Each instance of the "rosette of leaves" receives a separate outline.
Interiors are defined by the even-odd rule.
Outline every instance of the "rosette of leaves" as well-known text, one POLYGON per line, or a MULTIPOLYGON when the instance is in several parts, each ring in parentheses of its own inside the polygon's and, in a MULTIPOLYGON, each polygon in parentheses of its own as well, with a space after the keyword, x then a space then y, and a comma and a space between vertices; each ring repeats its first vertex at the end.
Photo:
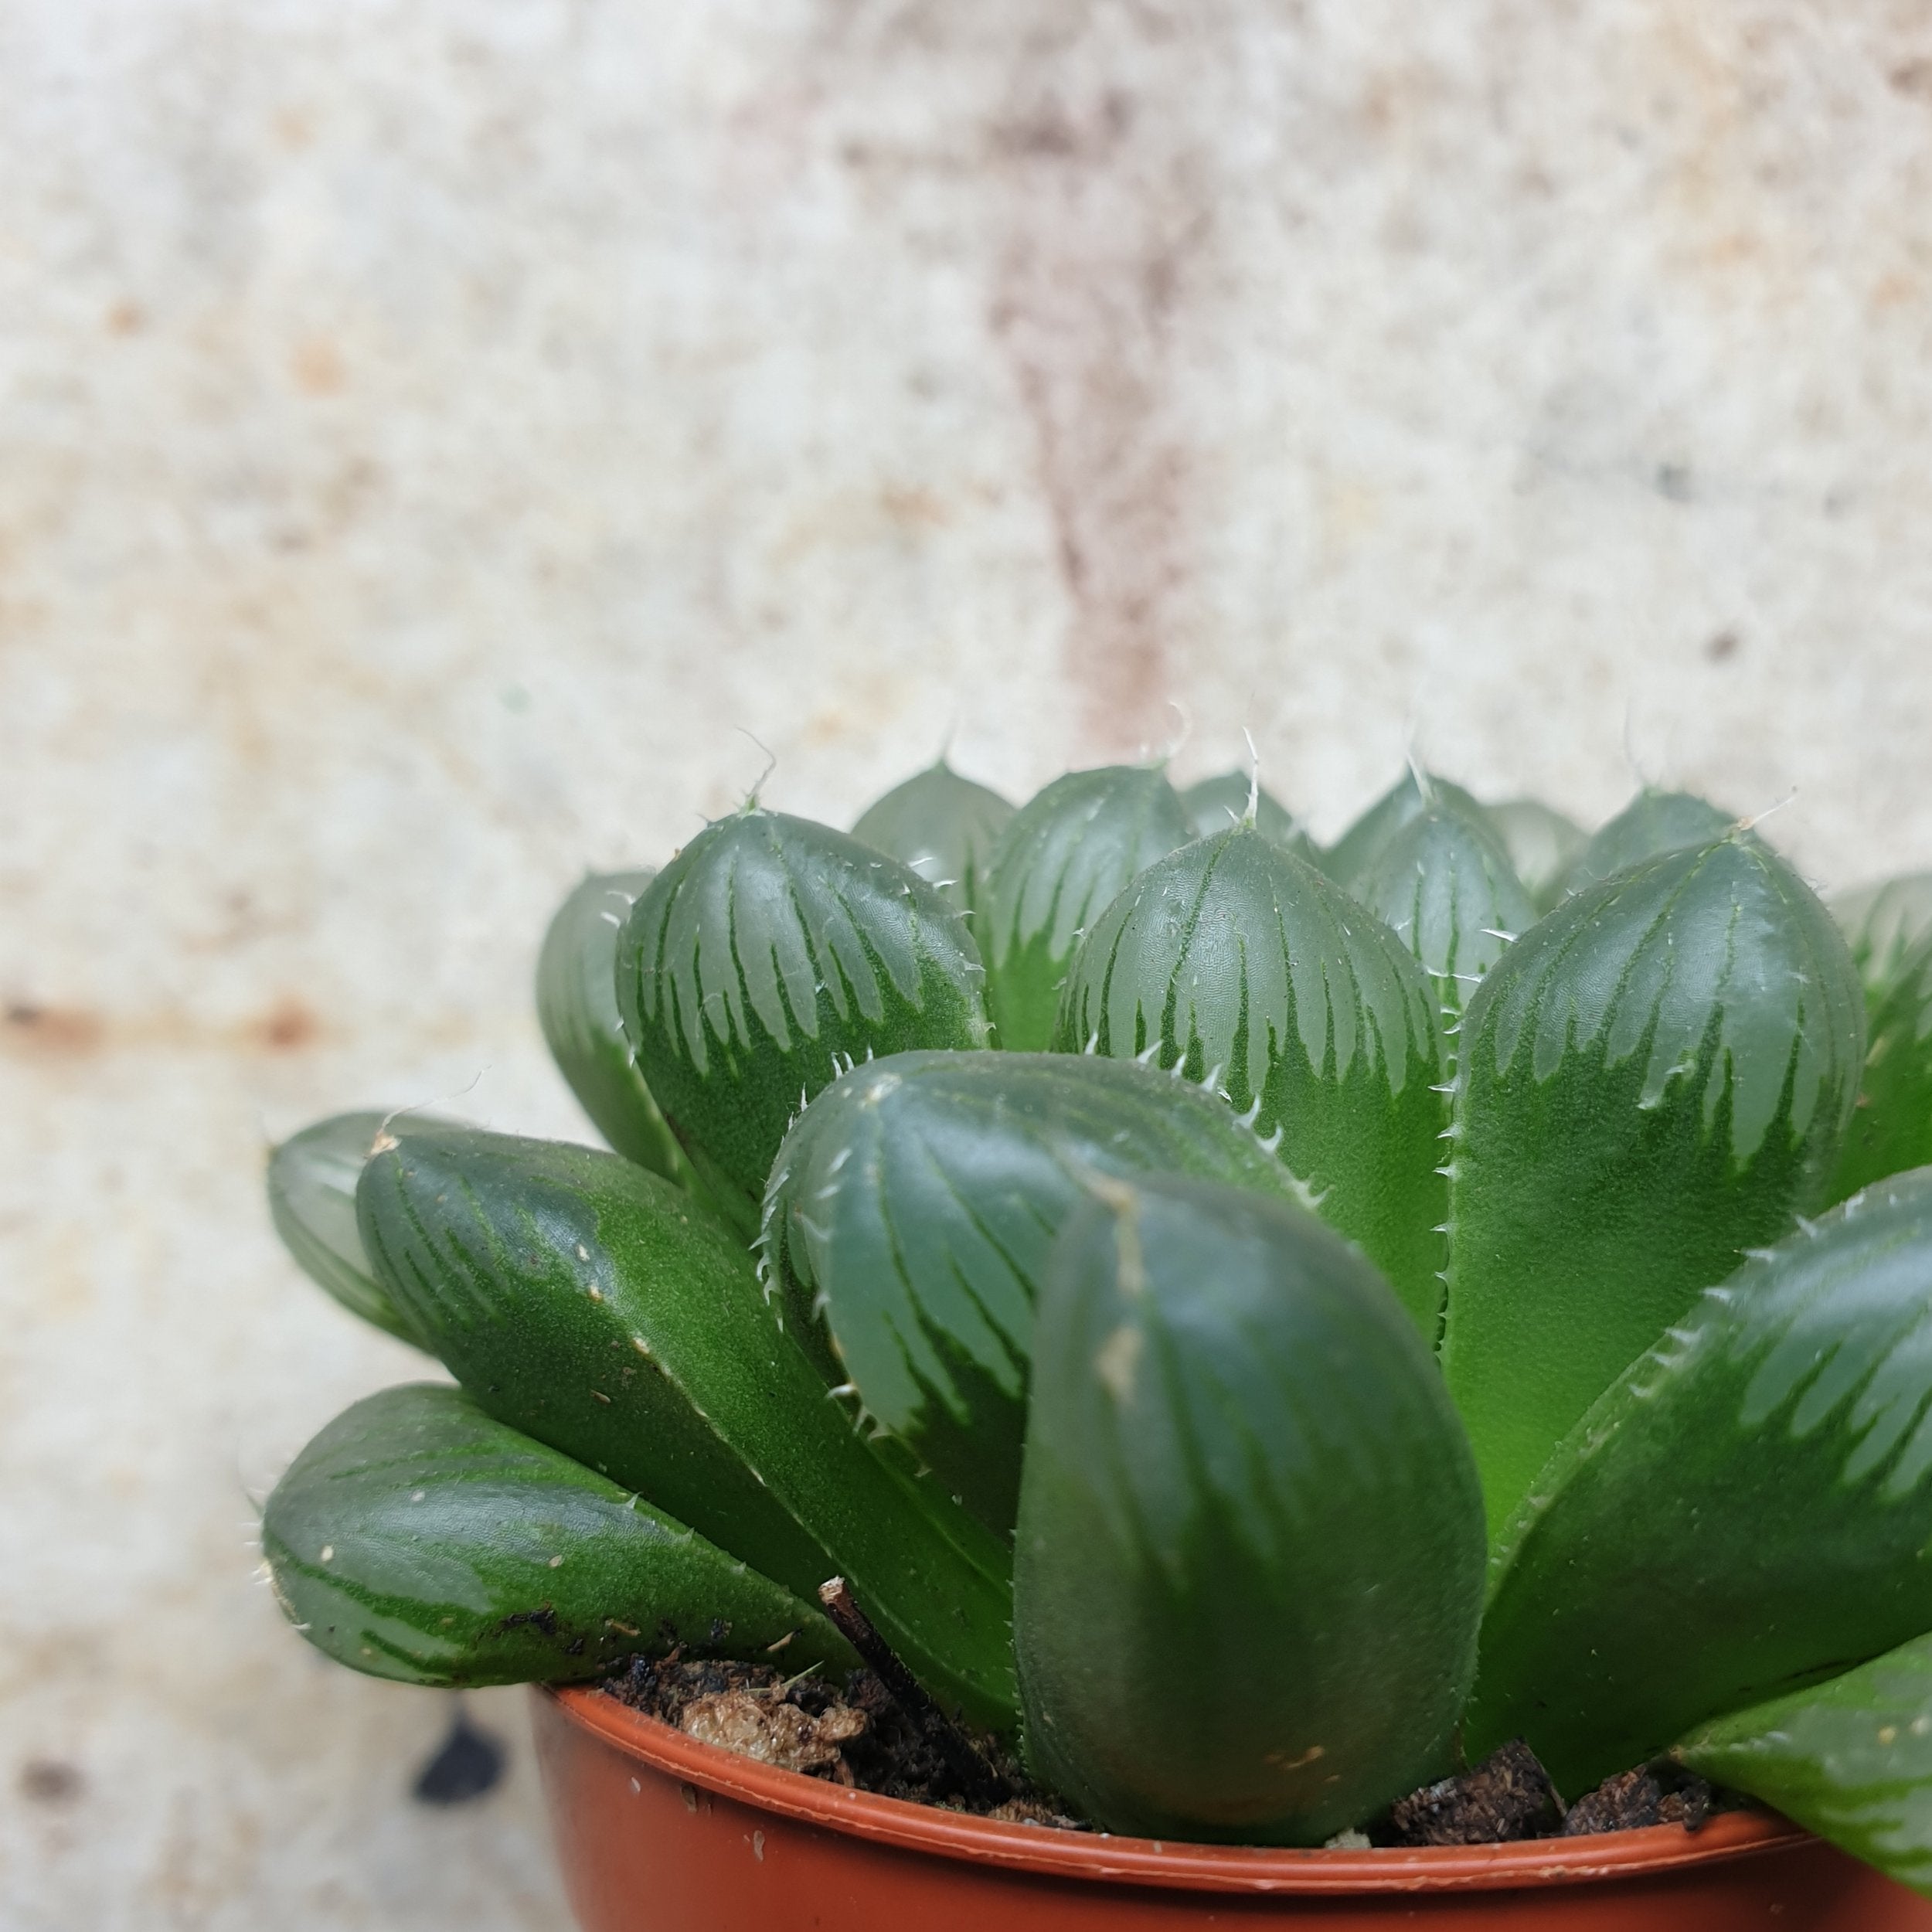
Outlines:
MULTIPOLYGON (((279 1149, 270 1177, 277 1226, 343 1304, 438 1355, 461 1388, 393 1390, 325 1430, 268 1500, 264 1548, 290 1615, 343 1662, 413 1682, 568 1680, 668 1646, 840 1670, 850 1659, 811 1604, 835 1568, 930 1696, 974 1723, 1024 1736, 1034 1768, 1100 1825, 1164 1835, 1312 1844, 1502 1738, 1526 1736, 1566 1794, 1662 1752, 1781 1808, 1913 1883, 1932 1887, 1932 1172, 1877 1172, 1921 1155, 1925 972, 1908 884, 1832 917, 1767 845, 1731 825, 1644 852, 1532 920, 1493 818, 1440 781, 1413 777, 1372 813, 1351 894, 1247 824, 1194 841, 1164 779, 1135 774, 1151 850, 1121 837, 1113 777, 1088 774, 1016 815, 1000 840, 1010 906, 1042 883, 1053 922, 1075 900, 1053 1054, 988 1051, 971 938, 939 892, 898 860, 835 832, 755 811, 702 835, 638 896, 611 971, 647 1083, 674 1130, 734 1192, 726 1214, 635 1158, 400 1117, 325 1121, 279 1149)), ((563 958, 585 1013, 597 1007, 589 923, 563 958)))
POLYGON ((893 789, 870 806, 852 827, 852 836, 899 860, 940 891, 961 911, 971 917, 985 903, 985 875, 998 834, 1013 815, 1013 807, 996 792, 954 773, 944 759, 893 789))
POLYGON ((1148 865, 1191 839, 1193 830, 1185 808, 1162 771, 1141 767, 1113 767, 1066 774, 1049 784, 1009 821, 994 852, 984 943, 997 1044, 1009 1052, 1044 1049, 1052 1036, 1061 986, 1087 926, 1148 865))
POLYGON ((1149 1061, 1220 1093, 1305 1186, 1325 1219, 1361 1245, 1390 1280, 1420 1328, 1433 1340, 1441 1298, 1446 1189, 1439 1170, 1447 1119, 1435 998, 1409 949, 1392 930, 1309 864, 1242 825, 1188 845, 1148 866, 1096 920, 1073 961, 1053 1039, 1059 1051, 1149 1061))
POLYGON ((1199 1177, 1287 1199, 1294 1185, 1282 1166, 1216 1097, 1144 1066, 1059 1055, 925 1053, 895 1056, 850 1071, 804 1111, 775 1162, 766 1208, 766 1264, 784 1291, 791 1322, 832 1378, 860 1392, 869 1415, 995 1529, 1010 1536, 1018 1498, 1036 1301, 1053 1240, 1094 1176, 1162 1173, 1199 1177))
POLYGON ((631 909, 620 940, 615 971, 619 1009, 641 1071, 699 1175, 726 1213, 750 1231, 770 1163, 790 1121, 810 1097, 857 1060, 919 1047, 972 1048, 986 1043, 984 974, 978 950, 957 910, 910 867, 829 828, 753 806, 709 825, 651 881, 631 909))

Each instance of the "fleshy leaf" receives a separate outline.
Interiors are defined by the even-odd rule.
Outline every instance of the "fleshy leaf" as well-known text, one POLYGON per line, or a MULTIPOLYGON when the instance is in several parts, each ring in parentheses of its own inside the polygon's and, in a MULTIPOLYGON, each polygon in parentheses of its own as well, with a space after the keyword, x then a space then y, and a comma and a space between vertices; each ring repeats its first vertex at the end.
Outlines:
POLYGON ((1498 1542, 1477 1688, 1464 1730, 1472 1755, 1519 1733, 1526 1737, 1561 1788, 1573 1794, 1661 1750, 1696 1724, 1872 1658, 1932 1626, 1932 1172, 1886 1181, 1746 1263, 1623 1375, 1562 1445, 1498 1542))
POLYGON ((1361 1253, 1293 1206, 1197 1182, 1099 1182, 1055 1247, 1041 1308, 1016 1551, 1015 1629, 1029 1757, 1039 1775, 1111 1830, 1185 1838, 1314 1845, 1436 1772, 1471 1678, 1481 1590, 1482 1511, 1472 1459, 1433 1361, 1403 1308, 1361 1253))
POLYGON ((1049 1246, 1093 1175, 1169 1172, 1209 1179, 1291 1199, 1294 1180, 1219 1099, 1153 1069, 1085 1056, 929 1053, 897 1056, 855 1069, 813 1101, 781 1148, 767 1205, 767 1261, 788 1298, 790 1326, 828 1342, 868 1412, 993 1527, 1010 1536, 1017 1500, 1036 1298, 1049 1246))
POLYGON ((1049 1045, 1063 981, 1083 932, 1138 872, 1192 837, 1192 827, 1181 801, 1161 771, 1138 767, 1113 767, 1069 774, 1053 781, 1017 812, 1002 835, 992 863, 988 929, 983 934, 997 1044, 1010 1051, 1036 1051, 1049 1045))
POLYGON ((964 920, 939 892, 905 866, 844 834, 801 818, 750 808, 709 825, 658 874, 633 906, 620 942, 616 987, 624 1027, 651 1091, 720 1207, 751 1231, 773 1157, 792 1117, 847 1065, 875 1055, 921 1047, 971 1048, 987 1044, 983 968, 964 920))
POLYGON ((1245 771, 1233 770, 1198 781, 1180 794, 1197 837, 1209 837, 1245 821, 1252 791, 1256 813, 1255 828, 1273 842, 1311 860, 1315 856, 1312 844, 1291 813, 1245 771))
POLYGON ((1777 1239, 1821 1197, 1852 1104, 1864 1040, 1857 976, 1842 940, 1810 889, 1760 842, 1741 835, 1667 854, 1573 896, 1510 948, 1478 991, 1461 1028, 1451 1199, 1451 1254, 1444 1365, 1478 1452, 1492 1526, 1509 1517, 1553 1447, 1605 1387, 1752 1245, 1777 1239))
POLYGON ((917 1483, 869 1447, 767 1304, 748 1254, 726 1227, 672 1185, 619 1157, 577 1146, 454 1130, 433 1140, 420 1135, 371 1162, 358 1192, 362 1236, 380 1278, 461 1383, 489 1413, 608 1475, 804 1597, 832 1573, 843 1573, 886 1639, 941 1700, 995 1726, 1012 1722, 1009 1554, 999 1539, 931 1485, 917 1483))
POLYGON ((1904 876, 1834 896, 1828 903, 1845 936, 1868 988, 1881 992, 1893 985, 1903 964, 1932 934, 1932 871, 1904 876))
POLYGON ((1054 1040, 1060 1050, 1151 1061, 1219 1090, 1315 1195, 1322 1218, 1356 1241, 1389 1278, 1424 1334, 1434 1339, 1440 1299, 1445 1187, 1438 1172, 1445 1121, 1434 1000, 1416 961, 1392 930, 1316 869, 1244 828, 1189 845, 1147 868, 1093 925, 1070 972, 1054 1040))
POLYGON ((1646 787, 1593 835, 1583 849, 1563 883, 1565 893, 1576 893, 1625 869, 1665 853, 1688 847, 1701 847, 1725 835, 1735 825, 1733 818, 1696 794, 1646 787))
POLYGON ((347 1113, 313 1123, 275 1148, 267 1164, 267 1191, 273 1223, 288 1252, 308 1276, 350 1311, 396 1338, 424 1346, 410 1319, 374 1277, 357 1227, 355 1192, 361 1172, 380 1136, 399 1138, 419 1132, 440 1132, 450 1124, 429 1115, 369 1112, 347 1113))
POLYGON ((1432 807, 1463 815, 1475 824, 1488 827, 1485 807, 1463 787, 1450 781, 1411 767, 1394 785, 1357 818, 1321 858, 1322 868, 1332 879, 1353 893, 1360 879, 1374 864, 1390 839, 1413 819, 1432 807))
POLYGON ((669 1179, 685 1181, 690 1168, 637 1067, 617 1011, 615 967, 620 931, 632 905, 656 874, 652 869, 587 876, 561 905, 548 928, 539 956, 536 980, 536 1005, 539 1023, 554 1060, 584 1111, 611 1146, 628 1158, 669 1179))
POLYGON ((944 760, 886 794, 865 811, 854 827, 852 836, 906 865, 964 913, 974 915, 986 904, 985 876, 997 835, 1013 815, 1013 806, 993 791, 955 774, 944 760))
POLYGON ((1689 1769, 1727 1787, 1757 1797, 1786 1816, 1926 1896, 1932 1897, 1932 1637, 1925 1635, 1818 1685, 1713 1720, 1681 1741, 1672 1754, 1689 1769))
POLYGON ((1589 835, 1567 816, 1536 799, 1517 798, 1488 804, 1487 815, 1502 840, 1517 875, 1539 912, 1549 910, 1563 896, 1564 879, 1588 842, 1589 835))
POLYGON ((1434 807, 1412 819, 1391 838, 1359 882, 1355 896, 1386 922, 1413 954, 1433 985, 1444 1022, 1445 1077, 1454 1073, 1455 1032, 1471 993, 1507 947, 1534 923, 1536 912, 1498 840, 1461 815, 1434 807))
POLYGON ((262 1544, 278 1601, 302 1634, 335 1660, 370 1675, 420 1685, 453 1686, 593 1679, 641 1651, 760 1658, 781 1643, 788 1665, 850 1668, 853 1656, 821 1613, 604 1478, 485 1415, 464 1393, 441 1384, 392 1388, 353 1406, 310 1442, 270 1495, 264 1516, 262 1544))
POLYGON ((1841 1199, 1885 1176, 1932 1163, 1932 932, 1892 971, 1889 978, 1868 988, 1870 1038, 1859 1093, 1831 1189, 1832 1199, 1841 1199))

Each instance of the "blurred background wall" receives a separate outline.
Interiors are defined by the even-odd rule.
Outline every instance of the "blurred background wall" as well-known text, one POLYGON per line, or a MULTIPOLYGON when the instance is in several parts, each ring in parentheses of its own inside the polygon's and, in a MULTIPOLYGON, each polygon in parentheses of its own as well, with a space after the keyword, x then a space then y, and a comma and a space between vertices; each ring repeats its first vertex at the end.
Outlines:
POLYGON ((1251 729, 1270 785, 1330 835, 1415 752, 1487 794, 1530 791, 1594 821, 1645 776, 1703 787, 1742 814, 1796 798, 1767 830, 1821 881, 1932 864, 1932 15, 1913 0, 710 0, 672 7, 597 0, 12 0, 0 20, 0 1922, 12 1928, 553 1927, 563 1923, 513 1693, 476 1700, 514 1750, 502 1789, 447 1812, 412 1804, 409 1781, 447 1721, 444 1699, 357 1681, 308 1654, 251 1579, 253 1502, 327 1415, 418 1364, 335 1311, 277 1252, 258 1197, 264 1145, 321 1112, 433 1098, 492 1124, 587 1132, 543 1057, 526 994, 543 921, 583 866, 662 858, 776 757, 768 801, 842 821, 950 740, 956 764, 1020 796, 1060 767, 1172 744, 1184 777, 1234 764, 1251 729))

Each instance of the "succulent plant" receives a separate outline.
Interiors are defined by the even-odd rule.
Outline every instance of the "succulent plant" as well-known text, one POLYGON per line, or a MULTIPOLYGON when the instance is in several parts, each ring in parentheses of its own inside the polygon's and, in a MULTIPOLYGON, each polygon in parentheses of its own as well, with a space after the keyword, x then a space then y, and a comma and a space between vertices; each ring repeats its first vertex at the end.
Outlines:
POLYGON ((459 1385, 398 1388, 355 1406, 299 1456, 266 1505, 263 1546, 282 1603, 313 1643, 355 1668, 420 1684, 596 1679, 635 1653, 713 1652, 838 1673, 855 1658, 818 1599, 835 1574, 924 1693, 968 1725, 1016 1740, 1038 1777, 1099 1825, 1169 1838, 1318 1845, 1475 1754, 1523 1738, 1571 1799, 1609 1774, 1665 1757, 1773 1804, 1932 1893, 1932 891, 1920 876, 1825 906, 1764 838, 1694 796, 1647 791, 1592 838, 1533 801, 1493 806, 1413 770, 1325 853, 1250 779, 1222 777, 1178 794, 1160 770, 1120 766, 1060 777, 1016 812, 941 764, 889 794, 848 835, 751 805, 708 828, 660 869, 587 879, 552 923, 537 975, 546 1039, 611 1153, 406 1115, 344 1114, 297 1134, 270 1162, 274 1218, 298 1260, 347 1308, 440 1359, 459 1385))

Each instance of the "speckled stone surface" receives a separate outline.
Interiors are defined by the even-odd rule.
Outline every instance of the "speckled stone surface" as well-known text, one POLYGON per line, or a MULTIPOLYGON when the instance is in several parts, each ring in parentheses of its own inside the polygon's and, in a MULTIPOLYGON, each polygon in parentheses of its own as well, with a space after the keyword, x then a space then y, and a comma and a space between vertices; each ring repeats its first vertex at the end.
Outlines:
POLYGON ((252 1502, 328 1414, 414 1365, 332 1308, 277 1254, 258 1199, 264 1144, 325 1111, 434 1098, 492 1124, 586 1131, 540 1053, 526 987, 545 914, 583 866, 662 857, 776 757, 770 801, 843 821, 951 735, 958 764, 1017 794, 1060 767, 1173 740, 1185 775, 1235 763, 1251 728, 1271 784, 1331 834, 1415 751, 1488 794, 1531 790, 1595 819, 1644 774, 1702 787, 1742 813, 1795 799, 1767 829, 1821 879, 1932 864, 1932 16, 1917 5, 1497 0, 1426 10, 1375 0, 1105 5, 456 0, 17 0, 0 15, 0 1923, 12 1932, 556 1927, 563 1923, 515 1693, 478 1700, 518 1748, 508 1785, 474 1805, 431 1812, 406 1795, 446 1707, 324 1667, 251 1581, 252 1502))

